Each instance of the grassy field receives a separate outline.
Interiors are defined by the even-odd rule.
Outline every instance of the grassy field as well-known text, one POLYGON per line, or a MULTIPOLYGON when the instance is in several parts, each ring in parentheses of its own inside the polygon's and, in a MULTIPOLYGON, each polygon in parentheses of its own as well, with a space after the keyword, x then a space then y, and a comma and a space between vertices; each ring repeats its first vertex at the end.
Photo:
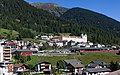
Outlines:
POLYGON ((115 54, 116 53, 84 53, 84 55, 76 55, 78 54, 73 55, 61 56, 31 56, 31 58, 32 60, 27 62, 27 64, 35 65, 38 61, 43 60, 50 61, 48 62, 53 63, 51 64, 55 66, 57 62, 57 61, 62 60, 73 59, 77 59, 81 60, 84 65, 85 65, 91 61, 98 60, 108 62, 114 61, 114 62, 118 61, 116 62, 120 62, 120 56, 115 54))
MULTIPOLYGON (((0 28, 0 34, 10 34, 10 30, 0 28)), ((19 33, 13 30, 12 31, 13 36, 14 35, 19 34, 19 33)))

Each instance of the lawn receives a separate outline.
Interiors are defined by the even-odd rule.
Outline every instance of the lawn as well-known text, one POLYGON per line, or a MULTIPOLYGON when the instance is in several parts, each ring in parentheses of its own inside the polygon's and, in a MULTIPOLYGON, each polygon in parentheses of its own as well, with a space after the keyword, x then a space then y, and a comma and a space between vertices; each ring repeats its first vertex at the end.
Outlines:
MULTIPOLYGON (((10 34, 11 31, 7 29, 0 28, 0 34, 10 34)), ((14 35, 19 34, 19 33, 13 30, 12 31, 12 35, 14 35)))
POLYGON ((84 65, 85 65, 91 61, 96 60, 98 60, 108 62, 114 61, 114 62, 118 61, 116 62, 120 62, 120 56, 115 54, 116 53, 84 53, 84 55, 76 55, 78 54, 73 55, 61 56, 34 56, 36 55, 31 56, 31 58, 32 60, 25 63, 32 65, 35 65, 38 61, 42 60, 49 61, 51 63, 52 63, 53 66, 55 66, 57 62, 57 61, 62 60, 73 59, 77 59, 81 60, 84 65))

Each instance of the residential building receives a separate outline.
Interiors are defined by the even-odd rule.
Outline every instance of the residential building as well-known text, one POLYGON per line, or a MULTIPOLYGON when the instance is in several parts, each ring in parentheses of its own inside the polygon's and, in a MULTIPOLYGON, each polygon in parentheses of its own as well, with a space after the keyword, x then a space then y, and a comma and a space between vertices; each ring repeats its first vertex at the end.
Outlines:
POLYGON ((90 63, 86 65, 86 70, 84 71, 85 73, 85 75, 103 75, 107 74, 111 71, 108 67, 107 69, 108 65, 108 63, 101 61, 91 61, 90 63))
POLYGON ((14 71, 13 67, 13 63, 11 62, 0 62, 0 75, 13 75, 13 69, 14 71))
POLYGON ((101 61, 91 61, 90 63, 86 65, 86 68, 107 68, 108 67, 108 63, 101 61))
POLYGON ((44 74, 50 74, 52 69, 52 67, 51 63, 50 63, 46 61, 41 61, 37 63, 35 67, 35 70, 38 72, 40 72, 44 74))
POLYGON ((18 74, 22 74, 22 73, 30 71, 28 67, 29 66, 27 66, 24 64, 14 64, 14 73, 20 75, 18 74))
POLYGON ((81 34, 81 36, 55 36, 51 39, 56 42, 59 41, 65 41, 69 42, 70 41, 74 41, 75 43, 80 42, 87 42, 87 34, 81 34))
POLYGON ((11 47, 7 46, 0 46, 0 62, 6 62, 10 61, 12 57, 11 52, 11 47))
POLYGON ((65 68, 70 72, 74 73, 75 74, 79 74, 77 75, 82 74, 83 69, 84 65, 82 64, 80 60, 64 60, 65 64, 65 68))
POLYGON ((87 68, 85 72, 85 75, 103 75, 108 74, 111 70, 107 68, 87 68))
POLYGON ((62 36, 62 40, 65 41, 63 40, 69 41, 73 41, 77 43, 78 42, 87 42, 87 34, 81 34, 81 36, 62 36))

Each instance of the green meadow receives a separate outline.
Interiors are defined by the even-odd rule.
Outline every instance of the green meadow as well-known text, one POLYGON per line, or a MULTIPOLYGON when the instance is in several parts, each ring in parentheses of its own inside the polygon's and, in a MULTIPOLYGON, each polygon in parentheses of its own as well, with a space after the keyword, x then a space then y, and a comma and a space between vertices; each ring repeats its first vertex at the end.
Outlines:
POLYGON ((120 55, 116 55, 115 53, 107 53, 103 52, 101 53, 83 53, 82 55, 78 54, 63 56, 41 56, 33 55, 31 56, 31 60, 27 62, 26 63, 33 66, 38 62, 41 60, 44 60, 50 62, 54 67, 56 65, 57 61, 62 60, 74 59, 78 59, 81 60, 84 65, 88 64, 90 61, 95 61, 96 60, 108 62, 108 63, 112 61, 116 62, 120 62, 120 55))

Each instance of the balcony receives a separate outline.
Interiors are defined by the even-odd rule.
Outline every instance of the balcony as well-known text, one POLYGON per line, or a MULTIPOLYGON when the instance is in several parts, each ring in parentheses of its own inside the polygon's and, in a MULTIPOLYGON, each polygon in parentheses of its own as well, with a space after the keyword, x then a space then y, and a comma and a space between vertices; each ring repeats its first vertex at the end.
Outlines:
POLYGON ((10 54, 4 54, 4 57, 10 57, 10 54))
POLYGON ((9 53, 10 55, 10 51, 4 51, 4 54, 8 54, 9 53))

